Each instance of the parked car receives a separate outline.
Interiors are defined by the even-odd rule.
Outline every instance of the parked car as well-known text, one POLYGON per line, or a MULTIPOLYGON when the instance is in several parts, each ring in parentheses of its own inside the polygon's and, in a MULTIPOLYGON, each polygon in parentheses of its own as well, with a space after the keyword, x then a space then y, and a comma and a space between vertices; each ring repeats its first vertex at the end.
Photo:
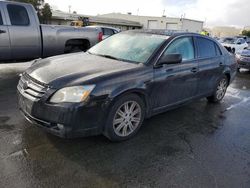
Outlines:
POLYGON ((238 65, 238 69, 239 71, 241 67, 242 68, 249 69, 250 71, 250 48, 244 50, 240 53, 237 53, 236 56, 237 61, 238 65))
POLYGON ((136 134, 141 126, 144 119, 174 108, 196 99, 207 97, 208 101, 217 102, 222 100, 229 85, 236 75, 237 67, 235 57, 213 39, 208 37, 190 33, 178 33, 166 36, 165 32, 151 30, 147 31, 137 31, 133 30, 119 33, 108 38, 99 43, 86 52, 58 56, 38 61, 22 74, 18 85, 19 107, 26 118, 49 132, 62 137, 72 137, 103 134, 113 141, 120 141, 128 139, 136 134))
POLYGON ((0 61, 7 60, 33 59, 41 57, 46 57, 66 53, 78 51, 80 50, 85 51, 100 41, 99 34, 95 29, 89 28, 76 28, 68 26, 60 26, 44 25, 40 25, 36 12, 34 8, 31 4, 27 4, 14 2, 4 1, 0 1, 0 61))
POLYGON ((234 53, 238 53, 242 51, 247 48, 248 48, 248 45, 246 41, 242 38, 225 38, 221 40, 220 39, 221 44, 230 52, 234 53))
POLYGON ((101 26, 95 25, 97 26, 85 26, 88 28, 94 28, 99 31, 100 35, 101 35, 101 39, 103 40, 111 36, 120 32, 121 32, 121 30, 113 27, 101 26))

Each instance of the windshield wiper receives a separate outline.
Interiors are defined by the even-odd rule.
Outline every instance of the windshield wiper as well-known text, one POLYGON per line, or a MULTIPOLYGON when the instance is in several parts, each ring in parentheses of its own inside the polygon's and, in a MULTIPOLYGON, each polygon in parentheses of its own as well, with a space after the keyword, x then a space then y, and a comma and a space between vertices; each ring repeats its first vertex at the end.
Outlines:
POLYGON ((88 52, 89 54, 103 57, 116 60, 121 61, 132 63, 134 63, 139 64, 140 62, 133 61, 125 59, 117 58, 113 56, 109 55, 101 54, 99 54, 88 52))

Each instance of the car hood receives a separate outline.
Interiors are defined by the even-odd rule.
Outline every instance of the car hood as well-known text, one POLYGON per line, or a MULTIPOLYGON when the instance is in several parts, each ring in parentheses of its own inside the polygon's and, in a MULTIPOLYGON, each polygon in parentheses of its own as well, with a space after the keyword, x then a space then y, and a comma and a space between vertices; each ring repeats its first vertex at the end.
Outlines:
POLYGON ((60 85, 81 83, 99 77, 109 74, 116 73, 120 71, 124 71, 134 69, 141 66, 137 64, 127 62, 110 59, 86 53, 76 53, 72 54, 57 56, 39 61, 33 64, 26 72, 28 74, 33 78, 43 83, 48 84, 52 86, 58 87, 60 85))

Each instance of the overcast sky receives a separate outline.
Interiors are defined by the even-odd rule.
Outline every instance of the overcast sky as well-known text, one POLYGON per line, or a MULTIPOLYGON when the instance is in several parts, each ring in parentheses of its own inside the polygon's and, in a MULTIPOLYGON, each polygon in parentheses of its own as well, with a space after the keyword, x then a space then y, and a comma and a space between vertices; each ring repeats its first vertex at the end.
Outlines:
POLYGON ((131 12, 136 15, 139 14, 139 15, 154 16, 162 16, 164 9, 166 16, 175 17, 180 17, 185 14, 185 18, 195 19, 205 21, 205 25, 210 27, 215 26, 234 26, 239 27, 250 26, 250 4, 249 0, 149 0, 83 0, 44 0, 47 2, 55 9, 58 9, 64 11, 69 11, 69 4, 71 7, 71 11, 77 11, 77 13, 92 15, 102 14, 116 12, 124 13, 131 12))

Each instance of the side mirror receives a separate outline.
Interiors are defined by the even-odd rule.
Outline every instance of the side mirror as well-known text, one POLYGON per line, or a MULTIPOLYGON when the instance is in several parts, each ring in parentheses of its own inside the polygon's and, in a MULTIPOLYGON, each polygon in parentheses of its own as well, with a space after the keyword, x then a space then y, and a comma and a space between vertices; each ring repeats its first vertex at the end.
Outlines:
POLYGON ((167 54, 169 55, 162 56, 158 62, 157 65, 172 64, 178 64, 182 62, 182 55, 180 54, 167 54))

